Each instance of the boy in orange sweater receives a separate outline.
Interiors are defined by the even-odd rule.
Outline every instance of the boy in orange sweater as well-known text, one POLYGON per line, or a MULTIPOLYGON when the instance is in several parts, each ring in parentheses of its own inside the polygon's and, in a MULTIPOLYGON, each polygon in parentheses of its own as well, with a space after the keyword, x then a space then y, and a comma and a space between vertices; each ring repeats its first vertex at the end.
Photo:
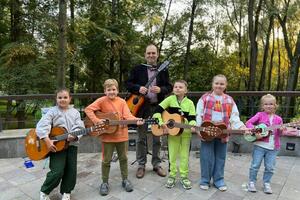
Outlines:
MULTIPOLYGON (((127 156, 128 146, 128 130, 127 126, 119 126, 117 132, 113 134, 104 134, 100 136, 102 144, 102 178, 103 182, 100 187, 100 193, 103 197, 109 193, 109 187, 108 180, 109 178, 110 164, 113 152, 115 148, 117 152, 119 160, 121 173, 122 177, 122 187, 128 192, 133 191, 133 186, 128 179, 128 160, 127 156)), ((104 122, 104 119, 100 119, 95 116, 95 111, 99 111, 105 113, 117 113, 120 119, 129 120, 133 120, 137 119, 137 125, 143 125, 143 120, 139 118, 134 117, 130 112, 125 100, 119 97, 118 96, 118 82, 114 79, 107 79, 103 84, 105 96, 99 98, 87 107, 85 109, 86 114, 94 124, 100 124, 104 122)))

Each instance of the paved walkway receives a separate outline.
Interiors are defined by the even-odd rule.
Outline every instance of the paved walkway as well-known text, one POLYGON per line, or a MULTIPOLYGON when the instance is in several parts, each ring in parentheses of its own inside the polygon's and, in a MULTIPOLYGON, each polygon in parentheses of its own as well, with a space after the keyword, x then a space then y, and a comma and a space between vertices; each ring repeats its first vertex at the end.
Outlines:
MULTIPOLYGON (((130 164, 135 158, 135 152, 129 152, 129 177, 134 185, 134 191, 130 193, 124 192, 120 185, 121 179, 120 180, 119 162, 112 163, 110 175, 110 182, 111 190, 109 195, 105 197, 100 196, 98 190, 100 183, 100 154, 96 153, 87 153, 79 154, 78 159, 78 169, 77 184, 75 189, 72 194, 72 200, 84 200, 103 199, 116 200, 121 199, 136 200, 140 199, 147 200, 158 199, 179 200, 183 199, 194 200, 272 200, 300 200, 300 194, 299 184, 300 176, 300 157, 278 157, 275 175, 272 180, 273 195, 267 195, 262 192, 262 171, 259 172, 257 188, 260 191, 256 193, 250 193, 246 191, 246 185, 249 166, 251 158, 249 154, 234 155, 229 152, 226 163, 225 177, 228 187, 228 191, 224 192, 217 191, 215 188, 211 188, 207 191, 200 190, 198 184, 198 180, 200 176, 199 169, 199 160, 193 151, 190 156, 190 177, 193 183, 193 188, 190 190, 184 190, 178 182, 173 189, 164 188, 165 178, 158 177, 152 170, 151 166, 148 163, 146 174, 143 179, 135 179, 136 164, 131 166, 130 164)), ((34 167, 27 169, 23 166, 24 161, 21 157, 11 159, 0 159, 0 200, 30 200, 39 198, 39 189, 44 180, 48 169, 47 164, 44 170, 45 161, 34 162, 34 167)), ((52 200, 59 200, 61 197, 56 188, 50 195, 52 200)), ((167 168, 167 162, 163 162, 163 166, 167 168)))

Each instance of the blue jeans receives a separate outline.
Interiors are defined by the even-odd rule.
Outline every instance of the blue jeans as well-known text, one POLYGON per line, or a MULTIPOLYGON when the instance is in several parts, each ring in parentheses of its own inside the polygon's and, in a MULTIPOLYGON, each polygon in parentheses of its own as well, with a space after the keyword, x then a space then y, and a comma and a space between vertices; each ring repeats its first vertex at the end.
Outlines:
POLYGON ((263 159, 264 159, 264 165, 265 167, 263 175, 263 182, 266 183, 270 183, 272 176, 273 176, 276 159, 277 153, 278 155, 278 150, 272 150, 266 149, 256 145, 255 144, 253 149, 252 156, 252 161, 249 172, 249 181, 255 183, 257 179, 257 174, 258 172, 263 159))
POLYGON ((222 143, 220 139, 214 139, 213 141, 207 142, 205 141, 201 141, 200 153, 200 157, 201 173, 200 185, 208 185, 210 184, 210 180, 213 179, 213 181, 214 185, 218 188, 222 186, 225 186, 224 177, 224 170, 226 157, 227 147, 227 143, 222 143))

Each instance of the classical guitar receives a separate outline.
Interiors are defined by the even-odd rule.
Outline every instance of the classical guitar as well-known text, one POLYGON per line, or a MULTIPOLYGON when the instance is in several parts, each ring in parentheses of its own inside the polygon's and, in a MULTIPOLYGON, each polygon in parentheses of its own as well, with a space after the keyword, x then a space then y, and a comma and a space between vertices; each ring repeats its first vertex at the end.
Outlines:
POLYGON ((272 132, 272 130, 279 129, 285 127, 299 127, 299 122, 290 122, 292 123, 287 123, 279 125, 272 125, 268 127, 264 124, 262 123, 254 127, 254 130, 256 130, 251 133, 253 134, 248 134, 244 136, 245 140, 250 141, 248 142, 253 142, 257 140, 255 133, 259 133, 261 137, 265 137, 269 136, 272 132))
MULTIPOLYGON (((45 141, 39 138, 36 133, 36 129, 31 129, 28 133, 25 139, 25 149, 28 156, 31 160, 40 160, 46 158, 47 156, 50 152, 47 147, 45 141)), ((74 135, 72 136, 84 135, 88 134, 92 132, 97 133, 95 132, 102 129, 102 125, 97 125, 89 128, 71 132, 66 132, 65 128, 57 127, 53 127, 50 132, 49 136, 51 140, 55 140, 55 145, 57 149, 57 152, 67 148, 68 144, 67 139, 69 134, 74 135)))
MULTIPOLYGON (((117 113, 103 113, 99 111, 96 111, 95 114, 98 119, 105 119, 104 124, 101 130, 94 133, 93 131, 91 134, 91 135, 100 136, 98 135, 107 134, 111 134, 115 133, 118 129, 120 125, 123 125, 136 124, 138 120, 120 120, 117 113)), ((147 124, 158 124, 158 120, 156 119, 144 119, 144 123, 147 124)), ((90 127, 93 126, 93 122, 87 117, 86 117, 84 122, 86 127, 90 127)))
MULTIPOLYGON (((136 116, 140 108, 144 103, 145 99, 144 95, 140 94, 139 95, 135 94, 131 94, 126 101, 129 108, 131 112, 134 116, 136 116)), ((169 61, 164 61, 160 66, 153 76, 149 79, 145 86, 148 89, 152 83, 159 73, 168 67, 170 63, 169 61)))
MULTIPOLYGON (((162 114, 162 118, 167 127, 168 133, 168 134, 173 136, 180 135, 183 131, 185 129, 190 129, 193 127, 201 133, 202 138, 208 141, 209 141, 222 134, 222 130, 220 128, 209 122, 204 122, 201 127, 192 125, 184 124, 184 118, 178 114, 177 113, 173 114, 171 114, 166 111, 165 110, 162 114)), ((163 129, 158 125, 153 125, 151 128, 153 135, 158 136, 164 135, 163 134, 163 129)))

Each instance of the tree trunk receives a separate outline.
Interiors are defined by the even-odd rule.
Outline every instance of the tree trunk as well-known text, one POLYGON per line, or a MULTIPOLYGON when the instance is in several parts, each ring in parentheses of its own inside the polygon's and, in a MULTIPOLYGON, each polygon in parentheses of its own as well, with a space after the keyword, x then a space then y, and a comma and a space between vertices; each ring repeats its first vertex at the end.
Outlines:
POLYGON ((272 29, 273 30, 272 32, 273 36, 272 43, 272 48, 270 58, 270 62, 268 75, 267 90, 271 90, 272 78, 273 62, 275 47, 275 36, 274 25, 272 29))
POLYGON ((22 3, 18 0, 10 0, 10 9, 11 17, 10 22, 11 20, 10 38, 11 42, 16 42, 20 40, 21 39, 22 31, 22 3))
POLYGON ((258 47, 256 39, 258 30, 258 25, 259 15, 261 8, 262 0, 259 0, 258 6, 256 11, 255 12, 255 20, 253 23, 254 6, 255 0, 249 0, 248 7, 248 13, 249 29, 250 49, 250 71, 249 84, 248 89, 254 91, 255 89, 255 81, 256 69, 257 61, 258 47))
POLYGON ((65 74, 66 54, 66 17, 67 19, 66 12, 66 1, 68 0, 59 0, 59 17, 58 21, 59 31, 59 35, 58 54, 58 69, 57 74, 58 84, 58 88, 61 88, 66 86, 65 78, 65 74))
MULTIPOLYGON (((281 50, 280 45, 280 40, 278 36, 277 38, 277 46, 278 52, 277 50, 278 62, 278 72, 277 81, 277 85, 276 90, 279 91, 280 91, 281 87, 281 85, 284 85, 284 83, 281 83, 281 59, 280 48, 281 50)), ((279 36, 279 28, 277 29, 278 33, 277 33, 279 36)), ((284 80, 283 78, 282 80, 284 80)))
MULTIPOLYGON (((287 52, 290 64, 290 67, 286 89, 288 91, 294 91, 296 88, 298 79, 300 60, 300 30, 298 33, 294 54, 293 55, 292 48, 289 41, 290 41, 287 30, 286 25, 287 19, 287 15, 285 15, 282 19, 278 14, 278 19, 280 24, 282 28, 284 39, 285 48, 287 52)), ((286 100, 286 104, 285 117, 292 116, 294 115, 294 112, 295 98, 287 97, 286 100)))
POLYGON ((260 79, 258 89, 260 91, 264 90, 266 77, 267 59, 268 59, 269 49, 270 37, 274 22, 274 16, 273 13, 270 17, 268 29, 267 31, 265 45, 263 57, 263 61, 262 66, 260 79))
POLYGON ((166 29, 167 24, 170 11, 171 6, 172 4, 172 0, 170 0, 169 3, 168 9, 164 23, 162 32, 161 39, 159 47, 159 56, 162 50, 163 42, 165 37, 166 29))
POLYGON ((197 5, 197 0, 193 0, 192 4, 191 17, 189 28, 188 34, 188 38, 186 52, 184 59, 184 78, 187 82, 189 79, 189 69, 188 71, 189 63, 191 62, 189 62, 191 42, 193 33, 193 27, 195 15, 195 13, 197 5))
POLYGON ((75 4, 74 0, 70 0, 70 21, 69 38, 69 45, 71 50, 72 62, 70 65, 69 73, 70 85, 70 92, 73 93, 74 93, 75 79, 75 73, 76 75, 75 69, 75 65, 73 62, 75 55, 75 51, 76 51, 74 35, 75 33, 75 17, 74 12, 75 8, 75 4))

